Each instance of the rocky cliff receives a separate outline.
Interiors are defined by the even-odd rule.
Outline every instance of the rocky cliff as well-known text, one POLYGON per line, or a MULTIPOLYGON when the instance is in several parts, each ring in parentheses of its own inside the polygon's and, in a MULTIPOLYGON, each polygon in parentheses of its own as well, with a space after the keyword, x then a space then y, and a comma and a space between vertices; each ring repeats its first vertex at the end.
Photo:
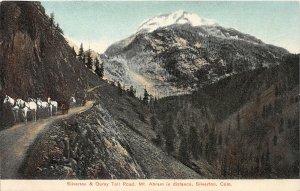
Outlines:
MULTIPOLYGON (((26 100, 30 97, 36 98, 38 97, 44 99, 49 96, 60 103, 65 101, 77 91, 86 89, 91 81, 97 80, 82 64, 78 62, 63 35, 61 29, 57 27, 45 13, 44 9, 39 2, 1 2, 0 7, 0 84, 2 97, 0 101, 2 109, 3 97, 5 94, 13 97, 17 97, 26 100)), ((3 114, 0 121, 3 121, 4 112, 0 112, 3 114)), ((7 112, 5 119, 9 118, 7 112)))

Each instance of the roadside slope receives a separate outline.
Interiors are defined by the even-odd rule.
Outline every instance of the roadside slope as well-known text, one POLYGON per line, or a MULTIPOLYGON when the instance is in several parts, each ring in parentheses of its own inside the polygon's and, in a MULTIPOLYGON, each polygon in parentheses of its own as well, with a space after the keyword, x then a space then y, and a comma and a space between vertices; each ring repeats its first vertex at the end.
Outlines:
POLYGON ((30 122, 26 124, 22 123, 23 124, 18 124, 11 128, 6 130, 0 131, 0 154, 1 152, 0 159, 1 165, 0 173, 2 179, 12 179, 19 178, 18 170, 24 159, 26 155, 28 150, 31 145, 41 133, 47 131, 52 123, 65 119, 74 115, 75 114, 83 112, 91 108, 94 103, 90 101, 84 106, 70 109, 69 113, 65 115, 54 116, 51 118, 43 119, 36 122, 30 122))
POLYGON ((119 179, 164 178, 201 178, 201 176, 155 146, 151 142, 113 118, 109 111, 97 103, 93 108, 86 112, 77 115, 52 125, 50 129, 35 143, 22 169, 23 178, 36 179, 67 179, 71 178, 78 179, 108 179, 115 178, 119 179))

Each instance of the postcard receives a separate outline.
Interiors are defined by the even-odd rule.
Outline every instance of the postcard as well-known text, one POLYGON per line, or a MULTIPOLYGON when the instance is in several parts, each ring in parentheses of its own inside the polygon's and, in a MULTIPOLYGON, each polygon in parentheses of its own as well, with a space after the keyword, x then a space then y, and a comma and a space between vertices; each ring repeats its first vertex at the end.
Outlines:
POLYGON ((300 14, 299 2, 295 1, 40 1, 0 1, 0 174, 0 191, 29 190, 102 190, 189 190, 193 191, 250 190, 281 190, 298 191, 300 187, 299 172, 299 91, 300 14))

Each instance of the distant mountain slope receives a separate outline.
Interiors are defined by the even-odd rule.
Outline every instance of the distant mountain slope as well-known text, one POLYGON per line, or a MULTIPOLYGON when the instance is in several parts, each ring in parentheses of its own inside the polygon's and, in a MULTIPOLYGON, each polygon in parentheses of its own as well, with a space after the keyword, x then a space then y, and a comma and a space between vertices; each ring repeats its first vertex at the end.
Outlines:
POLYGON ((105 75, 112 80, 121 82, 127 85, 132 85, 138 89, 138 93, 142 95, 144 86, 154 95, 161 97, 180 93, 197 89, 199 85, 214 82, 231 75, 256 68, 272 66, 279 64, 281 57, 289 52, 285 49, 265 44, 260 40, 250 35, 242 33, 234 29, 228 29, 211 22, 204 20, 193 14, 184 12, 177 12, 166 15, 159 16, 151 19, 145 23, 139 28, 137 33, 125 39, 110 46, 105 53, 108 57, 105 61, 105 75))
POLYGON ((166 148, 174 148, 170 152, 185 164, 198 172, 202 172, 201 160, 205 159, 210 164, 215 167, 218 172, 217 177, 232 178, 299 178, 299 55, 290 55, 283 58, 282 64, 268 69, 257 69, 241 73, 200 89, 191 95, 167 97, 158 101, 155 106, 156 116, 162 126, 158 126, 157 132, 164 132, 160 135, 166 139, 166 148))

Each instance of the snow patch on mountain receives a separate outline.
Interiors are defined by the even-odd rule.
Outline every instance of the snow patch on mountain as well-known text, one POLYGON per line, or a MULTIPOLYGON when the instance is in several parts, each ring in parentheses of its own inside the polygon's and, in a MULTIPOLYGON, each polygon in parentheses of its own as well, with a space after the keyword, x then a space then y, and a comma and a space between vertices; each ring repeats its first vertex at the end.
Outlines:
POLYGON ((218 24, 213 20, 200 17, 196 14, 190 13, 183 11, 177 11, 173 13, 160 15, 148 20, 142 24, 140 26, 137 31, 140 32, 152 32, 157 29, 163 27, 165 27, 176 24, 189 24, 192 26, 214 25, 218 24))

